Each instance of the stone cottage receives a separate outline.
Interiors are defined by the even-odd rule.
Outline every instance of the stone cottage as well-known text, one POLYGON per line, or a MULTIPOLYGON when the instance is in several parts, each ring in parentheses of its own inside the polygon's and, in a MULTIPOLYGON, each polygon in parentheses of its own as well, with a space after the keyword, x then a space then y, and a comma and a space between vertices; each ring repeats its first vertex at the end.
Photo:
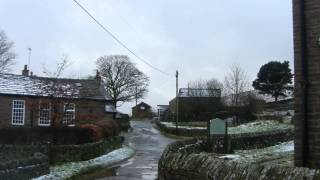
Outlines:
POLYGON ((152 112, 151 106, 146 103, 142 102, 138 104, 132 108, 132 118, 141 119, 151 118, 153 117, 152 112))
POLYGON ((0 74, 0 128, 9 127, 25 127, 48 126, 56 125, 61 126, 75 126, 83 124, 90 124, 103 118, 112 118, 112 114, 106 114, 106 106, 111 104, 106 91, 101 82, 101 78, 97 72, 95 79, 76 79, 52 78, 33 76, 25 66, 22 75, 8 74, 0 74))

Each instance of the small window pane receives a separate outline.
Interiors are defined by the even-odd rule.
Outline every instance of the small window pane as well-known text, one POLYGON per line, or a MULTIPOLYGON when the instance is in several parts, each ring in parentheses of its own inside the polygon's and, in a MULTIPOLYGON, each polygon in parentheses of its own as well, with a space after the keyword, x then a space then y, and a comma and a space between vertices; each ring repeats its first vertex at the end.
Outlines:
POLYGON ((66 103, 64 106, 64 114, 63 123, 67 125, 73 125, 75 124, 74 120, 75 122, 75 104, 73 103, 66 103))
POLYGON ((50 112, 51 108, 50 107, 50 103, 40 103, 39 108, 39 125, 46 125, 46 126, 50 125, 50 112))
POLYGON ((24 125, 25 113, 25 101, 23 100, 13 100, 12 107, 12 124, 15 125, 24 125))

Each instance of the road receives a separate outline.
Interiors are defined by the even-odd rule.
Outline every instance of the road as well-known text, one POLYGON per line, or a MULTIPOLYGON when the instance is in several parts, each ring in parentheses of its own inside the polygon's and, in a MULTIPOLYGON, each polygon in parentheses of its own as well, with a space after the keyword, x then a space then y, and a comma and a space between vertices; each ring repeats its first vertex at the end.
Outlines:
POLYGON ((157 178, 157 174, 158 162, 160 158, 163 151, 168 144, 175 141, 175 139, 171 139, 163 135, 156 129, 153 126, 148 119, 144 121, 132 121, 131 123, 132 129, 127 133, 123 134, 125 138, 125 144, 133 148, 136 152, 133 158, 129 159, 129 160, 108 169, 100 170, 90 174, 84 176, 80 179, 95 179, 118 180, 153 180, 157 178))

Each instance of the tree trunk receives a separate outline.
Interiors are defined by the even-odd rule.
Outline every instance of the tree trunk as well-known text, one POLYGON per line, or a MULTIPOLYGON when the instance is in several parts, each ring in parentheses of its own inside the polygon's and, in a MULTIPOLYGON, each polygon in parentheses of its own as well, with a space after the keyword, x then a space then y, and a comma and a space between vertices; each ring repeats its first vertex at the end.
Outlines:
POLYGON ((117 102, 118 101, 114 100, 113 99, 112 104, 115 108, 116 110, 117 108, 117 102))
POLYGON ((275 96, 275 101, 277 104, 278 100, 278 96, 275 96))

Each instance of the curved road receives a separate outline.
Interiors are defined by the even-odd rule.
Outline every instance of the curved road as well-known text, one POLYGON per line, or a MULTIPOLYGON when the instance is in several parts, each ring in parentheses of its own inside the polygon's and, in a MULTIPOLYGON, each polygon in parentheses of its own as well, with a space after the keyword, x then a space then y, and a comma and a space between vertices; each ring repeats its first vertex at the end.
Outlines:
POLYGON ((132 129, 127 133, 123 134, 125 137, 125 144, 129 146, 135 150, 135 155, 130 159, 107 170, 101 170, 83 179, 96 179, 119 180, 153 180, 157 178, 158 161, 160 158, 163 151, 168 144, 176 140, 168 138, 161 134, 158 130, 154 128, 150 121, 144 120, 146 121, 131 121, 131 125, 132 129))

